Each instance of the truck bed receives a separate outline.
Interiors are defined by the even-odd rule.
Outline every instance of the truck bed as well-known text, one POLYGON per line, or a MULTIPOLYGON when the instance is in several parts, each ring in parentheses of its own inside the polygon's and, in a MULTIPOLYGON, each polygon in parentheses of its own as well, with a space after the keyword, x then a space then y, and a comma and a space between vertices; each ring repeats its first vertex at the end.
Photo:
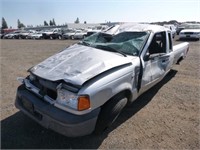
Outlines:
POLYGON ((189 49, 189 43, 187 42, 183 42, 185 43, 176 44, 178 45, 173 46, 174 60, 173 64, 179 64, 179 62, 185 58, 187 53, 189 49))

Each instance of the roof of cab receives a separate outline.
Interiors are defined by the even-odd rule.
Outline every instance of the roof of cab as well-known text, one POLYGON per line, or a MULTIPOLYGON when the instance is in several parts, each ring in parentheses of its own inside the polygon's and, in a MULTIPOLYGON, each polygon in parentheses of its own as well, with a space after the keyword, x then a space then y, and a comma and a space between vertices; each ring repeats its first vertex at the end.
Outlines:
POLYGON ((120 24, 116 25, 105 33, 113 34, 117 34, 123 32, 125 32, 130 31, 128 32, 134 31, 138 32, 145 31, 158 32, 170 30, 162 26, 158 25, 147 24, 131 23, 123 23, 125 24, 120 24))

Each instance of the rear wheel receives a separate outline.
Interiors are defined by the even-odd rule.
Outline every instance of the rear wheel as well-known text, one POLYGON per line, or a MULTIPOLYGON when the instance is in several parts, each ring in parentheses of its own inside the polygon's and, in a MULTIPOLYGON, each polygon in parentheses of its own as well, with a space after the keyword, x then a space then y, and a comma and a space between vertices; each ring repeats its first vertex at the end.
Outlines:
POLYGON ((104 104, 98 117, 98 118, 95 129, 94 134, 98 134, 102 133, 105 130, 110 126, 112 125, 112 124, 117 118, 123 109, 126 105, 128 101, 128 99, 122 94, 118 94, 104 104))
POLYGON ((61 34, 60 36, 59 34, 58 39, 60 39, 61 41, 62 37, 61 34))

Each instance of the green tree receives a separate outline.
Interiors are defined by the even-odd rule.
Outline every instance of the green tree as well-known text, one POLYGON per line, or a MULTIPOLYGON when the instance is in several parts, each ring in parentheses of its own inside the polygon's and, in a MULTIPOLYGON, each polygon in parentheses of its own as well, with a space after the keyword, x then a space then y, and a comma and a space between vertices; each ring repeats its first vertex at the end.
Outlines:
POLYGON ((78 16, 76 20, 77 21, 73 22, 77 24, 80 23, 78 16))
POLYGON ((56 25, 56 24, 54 19, 54 17, 52 21, 53 25, 57 26, 56 25))
POLYGON ((2 29, 8 28, 7 22, 5 20, 3 16, 2 18, 2 29))
POLYGON ((48 26, 48 24, 45 20, 44 22, 44 26, 48 26))
POLYGON ((21 23, 19 19, 17 20, 18 28, 19 29, 23 27, 24 27, 26 26, 22 23, 21 23))
POLYGON ((53 24, 52 20, 50 20, 49 25, 52 26, 53 24))

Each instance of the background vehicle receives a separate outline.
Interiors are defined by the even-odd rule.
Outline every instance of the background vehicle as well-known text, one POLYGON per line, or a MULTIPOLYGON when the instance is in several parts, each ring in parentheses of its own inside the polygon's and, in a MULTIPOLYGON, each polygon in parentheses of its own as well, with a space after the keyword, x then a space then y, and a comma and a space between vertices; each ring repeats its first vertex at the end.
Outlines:
POLYGON ((59 28, 55 28, 50 30, 49 30, 42 33, 44 39, 54 39, 58 37, 59 35, 60 32, 61 34, 61 29, 59 28))
POLYGON ((180 41, 182 39, 195 39, 199 40, 200 38, 200 24, 189 24, 184 28, 186 29, 181 30, 180 35, 179 33, 179 37, 180 41))
POLYGON ((18 108, 31 118, 42 125, 64 135, 73 137, 86 135, 93 132, 98 134, 102 132, 114 122, 126 105, 130 104, 140 95, 162 80, 172 67, 172 65, 178 63, 185 58, 189 48, 189 44, 185 42, 172 47, 172 35, 171 30, 161 26, 144 24, 122 24, 112 28, 105 32, 101 32, 91 35, 79 43, 71 46, 64 50, 54 55, 28 70, 30 74, 27 78, 19 78, 22 84, 18 87, 15 105, 18 108))
POLYGON ((5 34, 1 33, 0 34, 0 37, 2 40, 5 34))
POLYGON ((188 25, 186 24, 182 24, 178 26, 176 30, 177 35, 179 35, 180 32, 184 29, 186 28, 184 27, 188 25))
POLYGON ((176 32, 176 26, 175 26, 172 24, 165 24, 164 27, 169 28, 171 30, 173 38, 175 38, 176 32))
POLYGON ((27 36, 27 39, 42 39, 43 38, 42 31, 38 32, 36 32, 27 36))
POLYGON ((33 34, 34 33, 36 33, 36 31, 32 30, 26 31, 28 30, 23 30, 25 31, 21 31, 19 34, 19 38, 22 39, 27 39, 28 37, 29 36, 33 34))
POLYGON ((72 39, 84 39, 86 37, 87 33, 86 31, 82 30, 77 30, 73 36, 72 35, 72 39))
POLYGON ((88 36, 92 35, 92 34, 100 32, 104 30, 108 29, 108 26, 97 26, 95 27, 90 30, 88 30, 87 35, 88 36))
POLYGON ((11 32, 7 34, 5 34, 3 38, 6 39, 19 39, 19 34, 22 32, 18 30, 18 31, 11 32))
POLYGON ((70 29, 68 30, 62 35, 62 39, 73 39, 73 37, 76 32, 76 30, 74 29, 70 29))
POLYGON ((52 33, 50 36, 50 39, 63 39, 63 34, 66 33, 67 30, 63 29, 61 29, 57 31, 52 33))

